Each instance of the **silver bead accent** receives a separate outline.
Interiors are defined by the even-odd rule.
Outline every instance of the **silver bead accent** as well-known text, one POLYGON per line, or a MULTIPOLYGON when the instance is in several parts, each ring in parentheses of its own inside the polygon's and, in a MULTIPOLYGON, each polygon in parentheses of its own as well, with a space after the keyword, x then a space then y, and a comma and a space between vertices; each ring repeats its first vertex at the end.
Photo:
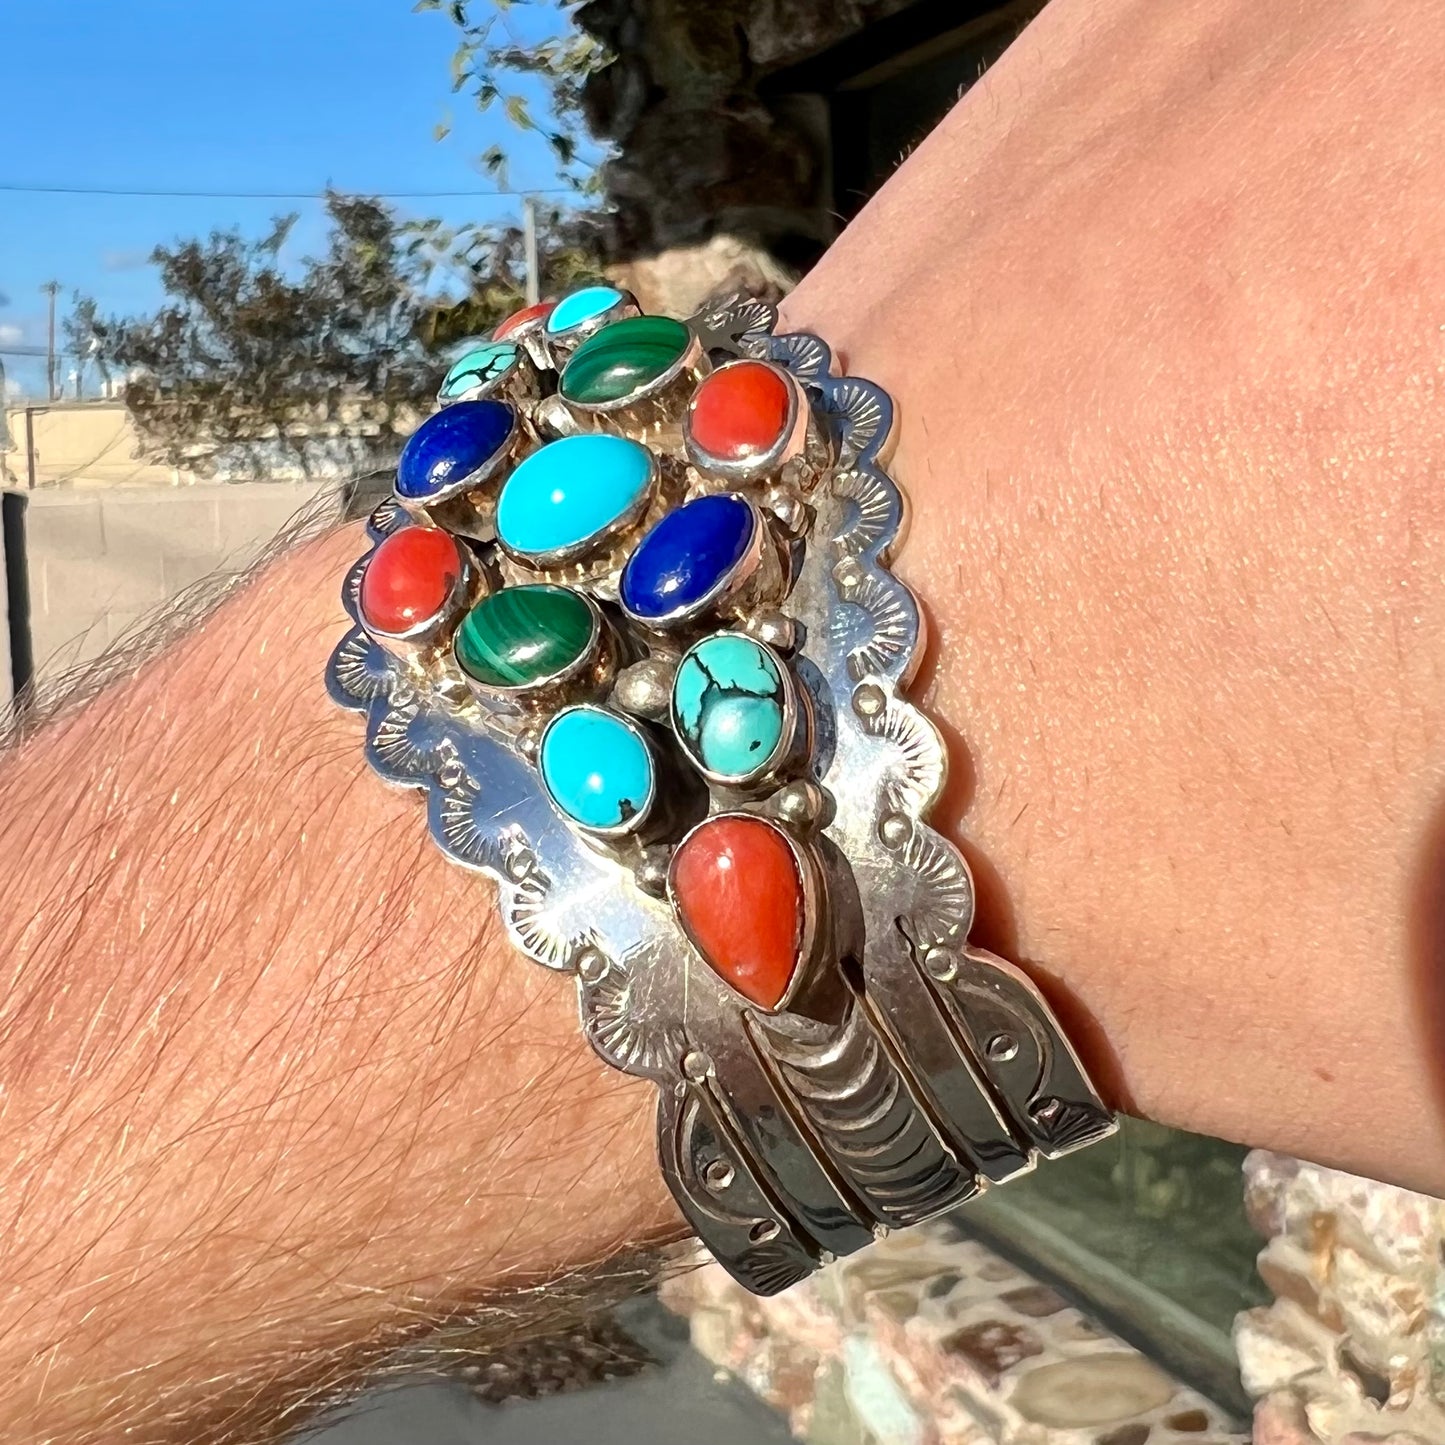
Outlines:
POLYGON ((670 706, 672 684, 676 669, 676 659, 655 654, 624 669, 619 673, 614 688, 613 701, 623 710, 636 716, 656 720, 666 716, 670 706))
POLYGON ((754 614, 745 620, 742 630, 750 636, 784 653, 791 653, 798 646, 800 629, 795 620, 780 612, 768 610, 754 614))

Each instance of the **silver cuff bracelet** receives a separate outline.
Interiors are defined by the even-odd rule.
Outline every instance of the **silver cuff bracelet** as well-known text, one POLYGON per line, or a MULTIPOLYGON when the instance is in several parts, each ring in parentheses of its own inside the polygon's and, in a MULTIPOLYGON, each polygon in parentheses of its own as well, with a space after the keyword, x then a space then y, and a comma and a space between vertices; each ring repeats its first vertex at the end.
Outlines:
POLYGON ((830 348, 811 334, 775 334, 774 308, 750 299, 682 321, 642 314, 629 294, 600 284, 517 314, 458 359, 399 461, 394 495, 369 519, 370 548, 347 576, 343 600, 354 625, 331 656, 327 685, 338 704, 366 713, 367 760, 384 779, 423 791, 432 835, 450 857, 495 879, 512 941, 537 964, 574 977, 587 1039, 609 1065, 657 1083, 660 1164, 686 1218, 718 1260, 751 1291, 774 1294, 831 1260, 1111 1132, 1115 1124, 1046 1003, 1019 969, 969 944, 974 888, 960 852, 924 821, 945 780, 944 744, 905 694, 922 648, 919 604, 887 568, 905 521, 902 495, 883 469, 893 405, 877 385, 834 373, 830 348))

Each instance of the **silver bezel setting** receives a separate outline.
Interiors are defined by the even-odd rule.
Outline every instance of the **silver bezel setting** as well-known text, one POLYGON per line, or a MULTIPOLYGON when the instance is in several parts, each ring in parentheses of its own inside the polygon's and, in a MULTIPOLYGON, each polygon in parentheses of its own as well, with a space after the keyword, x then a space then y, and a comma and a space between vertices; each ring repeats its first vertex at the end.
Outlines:
MULTIPOLYGON (((778 1001, 763 1011, 773 1015, 785 1013, 811 983, 820 958, 820 944, 826 933, 826 891, 822 870, 810 845, 800 840, 788 825, 777 819, 737 809, 713 814, 695 825, 678 842, 668 874, 667 895, 680 928, 703 965, 715 974, 704 950, 689 928, 677 896, 675 885, 676 863, 684 848, 693 837, 715 823, 742 820, 766 826, 781 837, 789 848, 799 880, 803 925, 795 953, 795 964, 786 989, 778 1001)), ((716 975, 730 992, 737 993, 720 975, 716 975)), ((746 1001, 746 1007, 762 1009, 761 1005, 746 1001)))
POLYGON ((507 406, 511 416, 511 424, 507 435, 483 464, 421 498, 405 496, 398 488, 393 491, 399 504, 414 515, 431 517, 435 509, 462 498, 467 494, 483 487, 515 461, 518 449, 526 435, 518 408, 510 402, 498 400, 497 404, 507 406))
POLYGON ((688 332, 688 342, 671 364, 656 376, 622 396, 605 401, 592 403, 576 400, 565 392, 567 365, 571 364, 571 356, 559 375, 558 394, 570 411, 582 418, 618 417, 625 420, 640 407, 664 395, 681 380, 693 385, 705 375, 710 374, 699 338, 685 323, 680 323, 688 332))
POLYGON ((799 705, 797 686, 787 662, 776 649, 752 634, 736 629, 724 629, 700 638, 684 651, 677 664, 669 694, 668 717, 679 746, 692 762, 698 773, 711 785, 742 792, 775 780, 784 764, 800 751, 800 724, 806 725, 808 719, 799 705), (770 661, 778 673, 781 698, 781 723, 779 740, 770 754, 743 775, 723 774, 709 768, 701 756, 686 742, 686 731, 679 717, 676 697, 677 677, 696 650, 720 638, 736 638, 758 648, 770 661))
POLYGON ((690 401, 684 414, 683 429, 684 444, 690 462, 704 476, 741 486, 774 475, 786 465, 805 454, 811 418, 800 384, 786 369, 773 363, 743 356, 714 369, 690 401), (739 458, 721 457, 701 446, 693 435, 692 420, 696 404, 704 386, 734 368, 760 366, 776 375, 785 385, 788 397, 788 411, 785 424, 775 442, 764 451, 739 458))
POLYGON ((692 603, 680 605, 659 616, 635 613, 627 604, 619 577, 619 605, 626 616, 641 627, 654 632, 666 632, 713 612, 722 610, 748 586, 759 573, 770 539, 767 522, 760 508, 749 498, 739 493, 725 494, 746 506, 750 514, 753 526, 747 546, 730 568, 717 579, 703 596, 692 603))
POLYGON ((500 340, 482 340, 472 343, 457 358, 447 376, 472 352, 491 346, 511 348, 512 360, 505 369, 488 378, 480 379, 465 390, 454 395, 448 395, 444 387, 437 389, 437 405, 444 408, 460 402, 491 398, 507 401, 515 407, 535 399, 540 393, 535 369, 523 343, 509 336, 500 340))
POLYGON ((563 330, 555 331, 550 326, 551 312, 541 324, 541 331, 553 352, 565 358, 581 344, 613 321, 643 314, 632 292, 604 281, 589 284, 606 287, 619 293, 619 299, 607 308, 584 319, 563 330))
POLYGON ((640 723, 625 713, 593 702, 577 702, 560 709, 542 730, 538 743, 538 776, 549 803, 570 825, 595 838, 610 840, 620 840, 640 833, 650 821, 657 800, 658 766, 659 761, 655 747, 640 723), (596 827, 585 824, 566 812, 548 787, 541 763, 548 736, 561 720, 579 712, 591 712, 607 717, 625 727, 638 741, 649 760, 650 772, 648 793, 640 808, 622 823, 608 827, 596 827))
MULTIPOLYGON (((485 594, 485 579, 465 541, 447 533, 455 545, 460 563, 459 571, 441 607, 432 614, 400 632, 383 629, 366 618, 360 602, 360 588, 364 586, 365 568, 358 578, 358 617, 367 633, 398 656, 410 659, 432 647, 447 645, 452 631, 476 599, 485 594)), ((443 530, 429 527, 424 521, 412 524, 424 530, 443 530)), ((374 558, 374 553, 367 560, 368 568, 374 558)))
POLYGON ((566 592, 575 597, 587 608, 591 622, 591 631, 587 643, 579 654, 564 667, 523 684, 490 684, 474 676, 463 663, 456 644, 463 618, 459 618, 452 645, 456 666, 472 693, 481 700, 495 699, 523 703, 540 701, 562 693, 572 683, 580 680, 590 672, 596 672, 604 660, 605 644, 610 631, 608 623, 594 600, 583 591, 556 582, 538 581, 520 585, 566 592))
POLYGON ((603 527, 571 544, 542 552, 526 552, 514 548, 498 535, 498 546, 517 566, 532 572, 543 573, 567 566, 591 555, 614 548, 635 531, 651 510, 659 489, 661 470, 655 455, 644 447, 649 464, 648 479, 627 508, 603 527))

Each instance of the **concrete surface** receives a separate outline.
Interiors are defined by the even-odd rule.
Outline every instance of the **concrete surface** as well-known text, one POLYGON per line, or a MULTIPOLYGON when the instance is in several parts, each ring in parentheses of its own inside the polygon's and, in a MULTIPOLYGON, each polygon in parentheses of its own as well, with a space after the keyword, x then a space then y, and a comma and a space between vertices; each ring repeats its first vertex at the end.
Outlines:
POLYGON ((26 530, 31 607, 30 622, 36 673, 42 681, 95 657, 156 606, 221 566, 245 566, 306 503, 331 484, 247 483, 101 488, 58 487, 27 492, 26 530))

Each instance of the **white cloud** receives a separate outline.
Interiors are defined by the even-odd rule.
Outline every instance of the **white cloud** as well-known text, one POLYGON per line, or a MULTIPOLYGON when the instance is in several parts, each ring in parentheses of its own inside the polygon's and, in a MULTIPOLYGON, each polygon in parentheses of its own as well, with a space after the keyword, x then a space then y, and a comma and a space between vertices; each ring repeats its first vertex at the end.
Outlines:
POLYGON ((17 345, 23 341, 24 333, 21 327, 11 324, 0 324, 0 345, 17 345))
POLYGON ((19 401, 24 395, 24 387, 17 381, 7 377, 4 386, 3 401, 8 402, 19 401))

